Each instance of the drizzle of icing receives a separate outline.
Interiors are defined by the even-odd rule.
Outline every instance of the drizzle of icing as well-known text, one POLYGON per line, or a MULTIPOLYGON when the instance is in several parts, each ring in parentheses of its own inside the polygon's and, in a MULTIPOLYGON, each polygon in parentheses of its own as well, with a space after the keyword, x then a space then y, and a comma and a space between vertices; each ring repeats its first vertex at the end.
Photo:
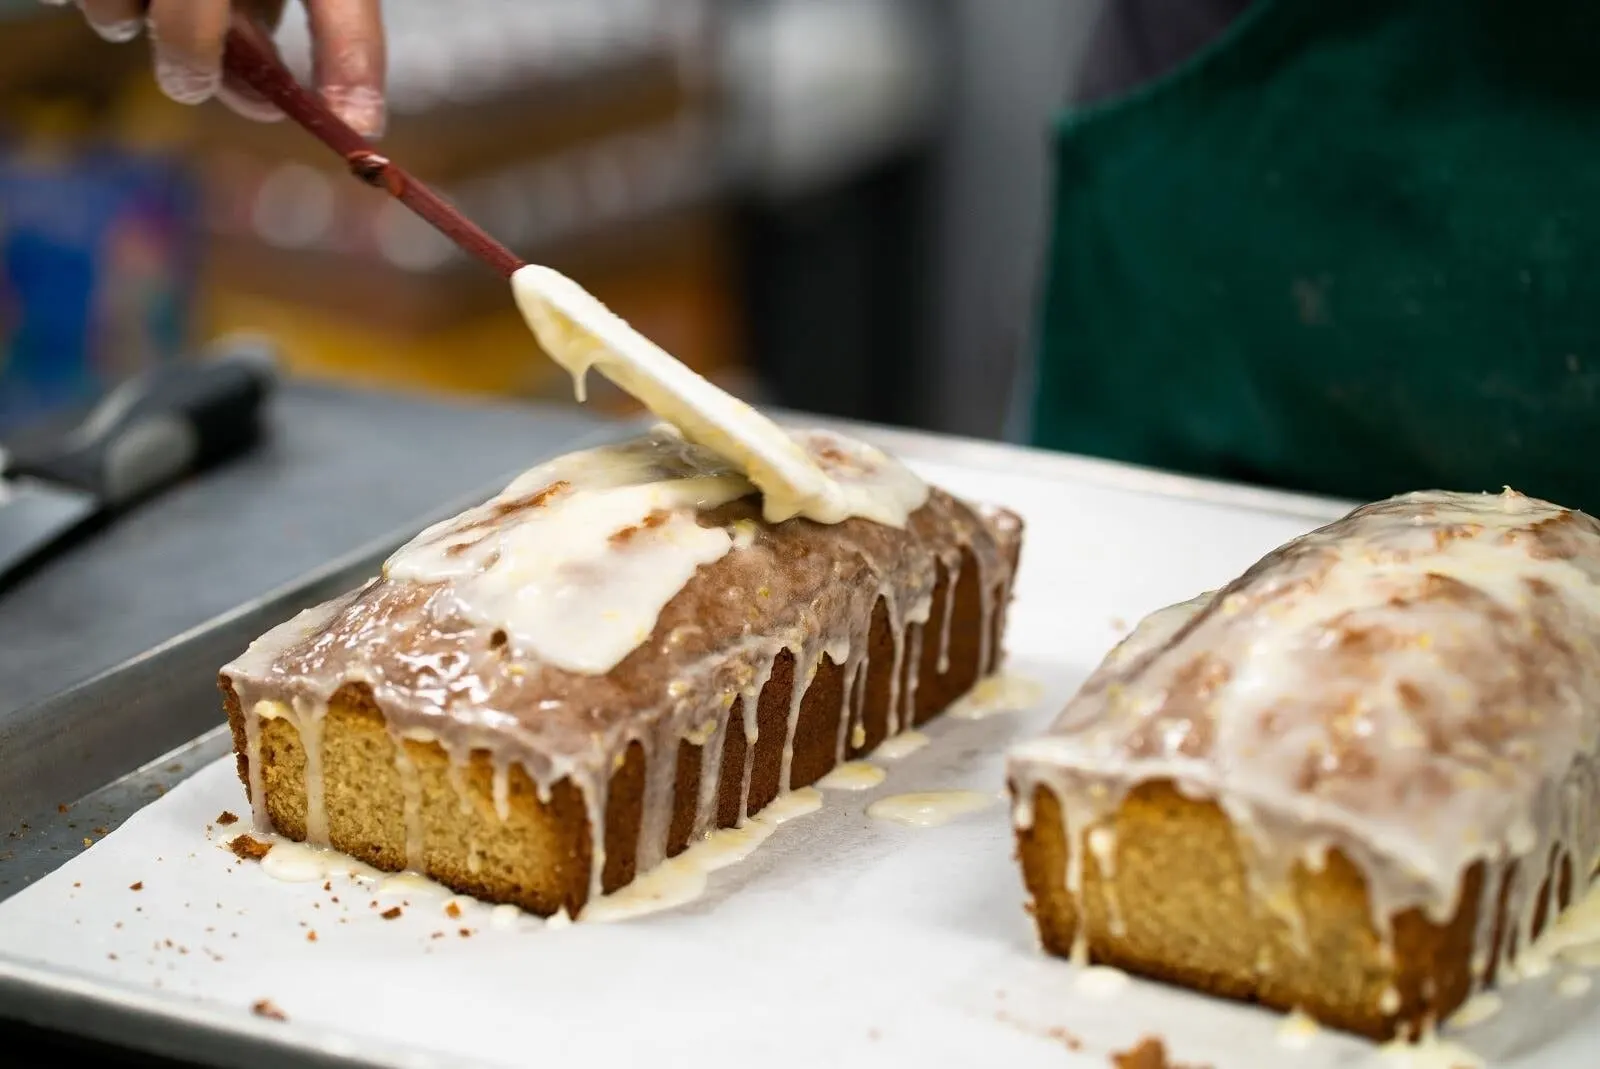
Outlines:
POLYGON ((1470 1049, 1456 1043, 1443 1040, 1431 1033, 1415 1043, 1400 1039, 1390 1041, 1379 1048, 1379 1056, 1390 1069, 1484 1069, 1485 1061, 1470 1049))
POLYGON ((919 730, 908 730, 887 739, 874 750, 874 756, 884 761, 897 761, 925 747, 929 741, 928 736, 919 730))
POLYGON ((1469 1028, 1486 1021, 1497 1015, 1503 1007, 1503 999, 1492 992, 1485 991, 1472 996, 1453 1013, 1449 1019, 1449 1025, 1460 1028, 1469 1028))
POLYGON ((882 783, 886 777, 886 771, 881 767, 862 760, 840 764, 817 781, 817 786, 826 789, 856 791, 870 790, 882 783))
POLYGON ((919 827, 934 827, 943 825, 965 815, 981 810, 995 803, 996 797, 989 793, 965 790, 918 792, 887 796, 871 803, 866 811, 869 816, 890 822, 919 827))
MULTIPOLYGON (((1530 946, 1533 920, 1553 892, 1540 895, 1546 863, 1558 846, 1580 872, 1600 851, 1600 592, 1600 522, 1509 490, 1500 495, 1422 492, 1373 503, 1274 551, 1225 588, 1151 614, 1105 658, 1044 736, 1014 747, 1007 764, 1021 806, 1042 785, 1060 800, 1070 843, 1115 812, 1128 791, 1143 782, 1169 780, 1190 797, 1214 800, 1247 840, 1251 882, 1269 899, 1310 856, 1336 847, 1364 872, 1374 924, 1388 934, 1392 918, 1415 906, 1439 922, 1453 915, 1467 868, 1486 861, 1475 961, 1486 962, 1500 890, 1510 872, 1507 906, 1518 947, 1530 946)), ((1068 891, 1082 894, 1076 849, 1068 851, 1068 891)))
POLYGON ((396 895, 442 897, 449 897, 454 893, 443 885, 415 872, 408 871, 383 875, 378 881, 376 890, 379 895, 396 895))
POLYGON ((523 912, 517 906, 507 903, 502 903, 492 907, 490 911, 490 926, 496 929, 503 930, 514 928, 524 916, 523 912))
POLYGON ((583 922, 613 922, 627 920, 686 905, 704 895, 710 874, 745 859, 767 840, 781 824, 816 811, 822 805, 821 793, 810 787, 781 795, 741 827, 716 830, 679 855, 662 862, 621 889, 588 903, 580 916, 583 922))
POLYGON ((275 843, 261 860, 261 869, 273 878, 287 882, 307 882, 325 879, 334 874, 348 871, 352 860, 327 848, 311 846, 302 843, 283 841, 275 843))
POLYGON ((633 329, 572 280, 548 268, 531 264, 516 271, 511 280, 514 299, 545 351, 573 376, 578 400, 583 401, 585 375, 593 367, 691 440, 726 458, 763 490, 765 518, 773 524, 799 515, 826 524, 857 516, 898 527, 925 501, 927 489, 911 472, 876 449, 860 444, 825 455, 807 451, 755 409, 719 389, 633 329))
POLYGON ((1550 924, 1533 942, 1519 953, 1506 969, 1505 979, 1512 982, 1545 976, 1559 963, 1579 966, 1600 964, 1600 880, 1596 880, 1550 924))
POLYGON ((950 708, 947 715, 953 719, 970 720, 982 720, 996 715, 1023 711, 1037 704, 1043 695, 1043 688, 1035 681, 1007 673, 1001 673, 982 680, 966 695, 950 708))
POLYGON ((1320 1032, 1320 1027, 1317 1022, 1298 1008, 1281 1019, 1276 1032, 1277 1043, 1282 1047, 1299 1050, 1308 1048, 1320 1032))
POLYGON ((1131 981, 1127 973, 1109 966, 1090 965, 1079 969, 1073 983, 1073 988, 1076 993, 1090 998, 1110 998, 1119 994, 1128 987, 1131 981))
POLYGON ((1557 983, 1556 988, 1558 994, 1568 998, 1580 998, 1589 992, 1592 987, 1592 978, 1584 973, 1572 973, 1562 977, 1557 983))

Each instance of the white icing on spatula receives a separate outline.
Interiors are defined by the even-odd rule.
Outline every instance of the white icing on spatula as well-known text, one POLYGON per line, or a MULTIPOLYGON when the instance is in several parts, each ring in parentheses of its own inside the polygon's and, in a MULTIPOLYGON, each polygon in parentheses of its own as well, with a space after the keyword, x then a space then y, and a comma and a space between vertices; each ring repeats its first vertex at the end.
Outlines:
POLYGON ((926 500, 927 488, 911 471, 867 444, 835 436, 796 439, 747 404, 727 394, 643 336, 572 280, 544 266, 524 265, 511 275, 514 299, 545 351, 574 377, 578 399, 583 401, 585 376, 592 367, 687 437, 739 467, 763 493, 763 515, 772 524, 798 516, 829 524, 857 516, 898 528, 926 500))

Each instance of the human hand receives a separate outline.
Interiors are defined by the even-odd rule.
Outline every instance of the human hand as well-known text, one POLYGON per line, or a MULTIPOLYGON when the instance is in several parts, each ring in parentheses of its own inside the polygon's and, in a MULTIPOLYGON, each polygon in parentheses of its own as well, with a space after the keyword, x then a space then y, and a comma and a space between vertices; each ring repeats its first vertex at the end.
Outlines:
MULTIPOLYGON (((266 122, 282 117, 277 108, 220 69, 225 37, 233 18, 247 18, 270 32, 281 21, 285 0, 43 0, 52 4, 76 3, 91 26, 105 39, 117 42, 131 41, 144 29, 149 29, 157 84, 168 97, 181 103, 196 104, 215 96, 238 114, 266 122)), ((386 54, 379 0, 303 0, 311 32, 314 84, 329 107, 356 130, 369 137, 380 136, 385 122, 384 79, 386 54)))

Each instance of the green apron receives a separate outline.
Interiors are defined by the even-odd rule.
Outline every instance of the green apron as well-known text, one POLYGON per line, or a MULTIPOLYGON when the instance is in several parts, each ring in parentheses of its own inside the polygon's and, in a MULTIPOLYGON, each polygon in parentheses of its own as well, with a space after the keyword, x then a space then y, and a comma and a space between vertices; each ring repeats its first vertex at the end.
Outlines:
POLYGON ((1114 102, 1068 115, 1060 122, 1053 246, 1034 380, 1030 435, 1036 445, 1206 475, 1366 500, 1417 488, 1497 490, 1504 485, 1600 514, 1600 10, 1593 0, 1262 0, 1201 54, 1162 80, 1114 102))

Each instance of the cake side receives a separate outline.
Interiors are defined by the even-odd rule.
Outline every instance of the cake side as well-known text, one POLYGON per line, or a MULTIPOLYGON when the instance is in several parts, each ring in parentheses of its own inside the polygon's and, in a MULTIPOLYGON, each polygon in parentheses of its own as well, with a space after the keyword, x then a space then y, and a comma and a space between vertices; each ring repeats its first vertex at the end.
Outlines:
MULTIPOLYGON (((575 917, 589 898, 593 858, 587 809, 581 792, 569 778, 542 792, 519 766, 511 766, 497 804, 494 763, 488 751, 474 751, 463 765, 436 743, 396 739, 369 691, 358 684, 343 689, 331 703, 320 735, 329 845, 384 871, 413 868, 457 891, 491 902, 508 902, 545 917, 562 910, 575 917), (414 812, 407 818, 406 764, 415 771, 414 812), (405 747, 404 761, 396 760, 396 746, 405 747), (421 839, 408 849, 407 834, 421 839)), ((846 702, 844 668, 826 657, 802 697, 792 740, 791 790, 810 785, 836 766, 839 715, 848 715, 846 758, 867 754, 890 735, 934 717, 1000 663, 1001 646, 979 638, 980 609, 975 568, 966 567, 957 579, 943 672, 937 642, 920 642, 921 657, 906 659, 898 687, 889 679, 896 660, 887 609, 880 601, 872 626, 871 652, 854 702, 846 702), (890 694, 902 695, 900 716, 890 717, 890 694)), ((688 847, 708 818, 710 828, 734 827, 778 796, 797 662, 781 653, 757 702, 755 743, 747 748, 743 731, 721 732, 726 744, 719 755, 686 738, 656 757, 669 765, 673 790, 661 853, 673 857, 688 847), (702 784, 714 764, 714 794, 702 802, 702 784), (747 751, 750 763, 748 794, 743 780, 747 751)), ((636 742, 610 779, 604 821, 602 894, 618 890, 638 875, 649 759, 636 742)), ((266 812, 273 828, 290 839, 306 838, 306 753, 294 721, 280 717, 262 724, 261 756, 266 812)), ((235 695, 224 692, 244 782, 248 782, 244 718, 235 695)), ((743 723, 742 698, 726 713, 730 723, 743 723)), ((925 625, 912 623, 909 644, 916 648, 925 625)), ((934 600, 941 602, 952 584, 942 577, 934 600)))
POLYGON ((1112 964, 1223 996, 1304 1010, 1330 1025, 1382 1039, 1438 1021, 1516 962, 1518 953, 1586 887, 1600 857, 1595 820, 1600 704, 1600 526, 1592 518, 1509 492, 1503 495, 1414 494, 1371 505, 1278 549, 1222 590, 1152 614, 1109 655, 1043 736, 1016 746, 1008 757, 1019 857, 1042 943, 1053 954, 1112 964))
POLYGON ((1255 1002, 1283 1012, 1299 1010, 1324 1024, 1381 1041, 1418 1034, 1453 1013, 1478 987, 1493 984, 1517 939, 1518 919, 1510 910, 1513 888, 1532 872, 1539 901, 1527 931, 1535 939, 1574 899, 1574 871, 1570 855, 1560 850, 1549 867, 1528 859, 1497 868, 1498 882, 1481 861, 1462 878, 1456 911, 1440 922, 1414 907, 1375 924, 1365 876, 1357 865, 1335 848, 1317 867, 1295 864, 1285 885, 1265 894, 1252 885, 1249 854, 1223 810, 1214 803, 1186 798, 1170 781, 1149 781, 1129 793, 1111 817, 1068 839, 1063 804, 1049 786, 1037 785, 1028 799, 1030 823, 1017 829, 1018 857, 1042 948, 1059 957, 1110 966, 1219 997, 1255 1002), (1082 880, 1075 892, 1066 887, 1072 852, 1077 851, 1082 880))
POLYGON ((479 561, 448 582, 421 581, 393 567, 365 587, 282 625, 221 673, 241 774, 259 822, 293 838, 328 844, 384 868, 419 870, 461 890, 549 914, 615 889, 716 827, 739 823, 785 789, 812 783, 837 763, 938 712, 998 664, 1007 602, 1020 548, 1021 521, 1002 510, 979 513, 935 489, 900 528, 865 521, 764 523, 750 494, 702 497, 703 470, 672 473, 683 499, 669 514, 655 507, 617 528, 614 487, 633 497, 663 476, 651 470, 647 482, 613 478, 587 500, 546 471, 432 534, 434 564, 449 570, 476 553, 479 561), (720 537, 635 638, 606 621, 624 653, 602 671, 575 664, 595 651, 559 632, 564 621, 541 603, 519 617, 507 594, 548 593, 549 545, 602 546, 554 590, 582 639, 582 616, 608 608, 595 593, 632 594, 632 578, 683 564, 682 546, 709 544, 696 530, 720 537), (557 494, 605 520, 531 542, 514 525, 541 523, 541 507, 557 494), (526 585, 483 584, 484 569, 498 566, 526 585), (483 606, 508 613, 502 626, 483 606))

